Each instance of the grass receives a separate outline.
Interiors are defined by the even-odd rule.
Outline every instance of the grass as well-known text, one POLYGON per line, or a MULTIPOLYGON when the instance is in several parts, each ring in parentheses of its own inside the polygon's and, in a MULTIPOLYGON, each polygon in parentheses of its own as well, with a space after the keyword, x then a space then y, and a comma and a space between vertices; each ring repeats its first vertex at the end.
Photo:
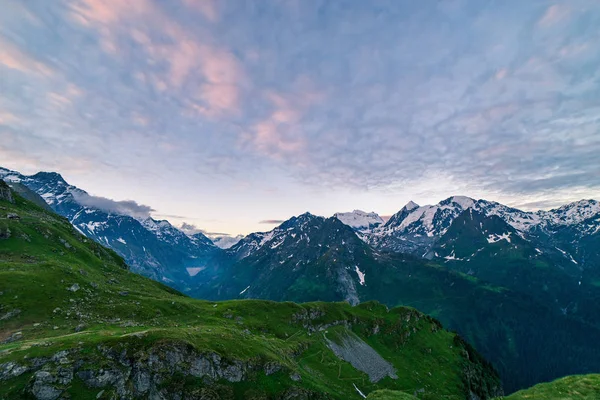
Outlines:
POLYGON ((600 399, 600 375, 596 374, 588 375, 570 376, 548 383, 539 384, 529 389, 520 391, 506 397, 505 400, 528 400, 532 399, 545 400, 596 400, 600 399))

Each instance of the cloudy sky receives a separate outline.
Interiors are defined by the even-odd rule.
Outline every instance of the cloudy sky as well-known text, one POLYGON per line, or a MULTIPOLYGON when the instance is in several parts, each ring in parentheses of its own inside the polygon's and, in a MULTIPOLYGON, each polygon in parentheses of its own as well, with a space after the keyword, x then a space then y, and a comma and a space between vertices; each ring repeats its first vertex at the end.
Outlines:
POLYGON ((357 208, 387 214, 394 213, 411 199, 421 204, 436 202, 455 193, 484 198, 524 208, 546 208, 581 198, 600 198, 600 2, 594 0, 141 0, 0 0, 0 165, 28 174, 43 170, 59 171, 71 183, 108 200, 133 200, 153 208, 155 216, 217 232, 238 233, 270 229, 276 221, 308 210, 321 216, 357 208))

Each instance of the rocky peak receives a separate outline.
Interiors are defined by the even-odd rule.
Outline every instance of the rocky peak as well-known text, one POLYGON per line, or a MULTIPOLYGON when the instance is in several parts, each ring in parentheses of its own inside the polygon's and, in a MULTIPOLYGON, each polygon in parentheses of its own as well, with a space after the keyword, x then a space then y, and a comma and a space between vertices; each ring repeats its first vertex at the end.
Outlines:
POLYGON ((414 202, 411 200, 402 208, 409 211, 415 210, 413 209, 419 208, 419 205, 414 202))
POLYGON ((48 182, 49 183, 51 182, 57 184, 67 184, 63 177, 59 173, 53 172, 39 172, 29 177, 31 178, 40 181, 48 182))

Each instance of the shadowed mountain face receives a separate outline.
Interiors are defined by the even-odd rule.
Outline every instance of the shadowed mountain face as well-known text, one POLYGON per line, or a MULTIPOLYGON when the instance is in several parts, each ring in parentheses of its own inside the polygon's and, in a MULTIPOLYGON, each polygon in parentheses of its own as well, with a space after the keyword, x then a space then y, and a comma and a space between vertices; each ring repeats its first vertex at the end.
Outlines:
POLYGON ((382 226, 375 214, 356 211, 325 218, 308 213, 289 219, 270 232, 252 233, 227 249, 216 248, 203 234, 188 236, 166 222, 108 212, 78 203, 83 191, 70 186, 57 174, 39 174, 29 177, 3 171, 4 175, 38 193, 59 213, 66 216, 82 233, 124 255, 133 270, 162 281, 195 297, 216 300, 251 298, 285 301, 346 301, 354 305, 370 300, 378 300, 389 306, 410 305, 438 318, 448 327, 461 333, 498 367, 509 391, 569 374, 592 372, 600 369, 600 346, 590 339, 599 336, 598 251, 598 203, 590 200, 571 204, 556 210, 528 213, 488 201, 456 196, 432 206, 419 206, 410 202, 382 226))

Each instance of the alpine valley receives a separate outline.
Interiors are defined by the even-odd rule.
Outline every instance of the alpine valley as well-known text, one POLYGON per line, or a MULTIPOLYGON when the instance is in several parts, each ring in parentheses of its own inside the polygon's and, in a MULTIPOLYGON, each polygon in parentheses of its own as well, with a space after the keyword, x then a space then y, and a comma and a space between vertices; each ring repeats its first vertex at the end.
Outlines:
MULTIPOLYGON (((587 199, 548 211, 526 212, 490 201, 453 196, 435 205, 420 206, 411 201, 385 222, 379 215, 355 210, 326 218, 307 213, 290 218, 269 232, 254 233, 241 238, 218 238, 213 241, 201 233, 187 234, 163 220, 129 215, 104 206, 83 190, 68 184, 58 173, 41 172, 29 177, 0 167, 0 176, 10 187, 0 188, 0 398, 155 398, 159 399, 278 398, 292 399, 349 398, 491 399, 512 392, 570 375, 600 373, 600 219, 600 202, 587 199)), ((542 390, 547 398, 600 398, 597 375, 566 378, 519 392, 508 398, 523 398, 542 390), (559 397, 574 386, 574 397, 559 397)))

